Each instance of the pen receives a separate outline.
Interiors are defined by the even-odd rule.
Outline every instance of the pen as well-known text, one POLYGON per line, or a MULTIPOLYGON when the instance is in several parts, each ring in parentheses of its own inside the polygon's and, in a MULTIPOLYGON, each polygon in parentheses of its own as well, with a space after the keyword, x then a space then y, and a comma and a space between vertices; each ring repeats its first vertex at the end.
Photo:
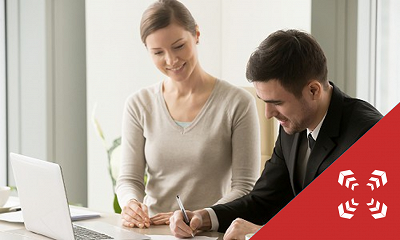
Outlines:
POLYGON ((21 211, 21 208, 19 207, 15 207, 17 208, 11 208, 10 207, 9 212, 11 212, 21 211))
MULTIPOLYGON (((187 225, 190 226, 190 222, 185 209, 180 199, 179 195, 177 195, 176 198, 179 206, 183 214, 184 220, 187 225)), ((194 237, 193 233, 191 233, 192 237, 194 237)))
POLYGON ((5 213, 14 212, 21 211, 21 208, 19 207, 8 207, 10 208, 6 208, 0 209, 0 213, 5 213))

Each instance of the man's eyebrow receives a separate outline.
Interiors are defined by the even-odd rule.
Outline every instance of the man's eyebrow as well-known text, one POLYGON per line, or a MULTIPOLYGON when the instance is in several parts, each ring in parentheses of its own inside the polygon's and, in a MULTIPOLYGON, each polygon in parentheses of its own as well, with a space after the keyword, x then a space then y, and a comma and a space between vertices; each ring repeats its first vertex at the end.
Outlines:
POLYGON ((257 98, 258 98, 264 102, 266 103, 270 103, 275 104, 282 103, 282 101, 278 100, 265 100, 261 98, 257 95, 256 94, 257 98))

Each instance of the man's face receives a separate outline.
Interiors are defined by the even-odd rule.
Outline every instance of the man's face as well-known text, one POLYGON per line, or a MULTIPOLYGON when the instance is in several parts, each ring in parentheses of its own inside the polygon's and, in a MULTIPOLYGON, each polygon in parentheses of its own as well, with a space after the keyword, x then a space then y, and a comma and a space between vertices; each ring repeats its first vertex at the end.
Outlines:
POLYGON ((299 99, 293 94, 285 90, 281 84, 276 80, 271 80, 267 82, 253 82, 258 97, 265 102, 265 115, 267 119, 274 117, 276 118, 287 134, 293 134, 304 130, 312 124, 317 111, 315 104, 312 104, 311 99, 307 93, 307 87, 303 88, 302 95, 299 99))

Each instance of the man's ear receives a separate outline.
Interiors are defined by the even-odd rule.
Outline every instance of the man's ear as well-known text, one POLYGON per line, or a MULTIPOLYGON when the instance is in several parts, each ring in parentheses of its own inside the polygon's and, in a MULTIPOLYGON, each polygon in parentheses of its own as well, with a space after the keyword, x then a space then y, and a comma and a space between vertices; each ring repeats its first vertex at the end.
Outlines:
POLYGON ((309 92, 313 100, 320 98, 322 94, 323 88, 323 87, 319 81, 317 80, 313 80, 308 83, 309 92))

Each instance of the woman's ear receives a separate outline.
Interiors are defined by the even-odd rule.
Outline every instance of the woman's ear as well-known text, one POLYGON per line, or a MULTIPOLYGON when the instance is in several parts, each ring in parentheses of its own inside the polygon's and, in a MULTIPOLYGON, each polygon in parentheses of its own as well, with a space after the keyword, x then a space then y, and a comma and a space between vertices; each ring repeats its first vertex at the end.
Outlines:
POLYGON ((199 44, 199 41, 200 33, 198 25, 197 24, 195 28, 196 34, 195 38, 196 36, 196 44, 199 44))

